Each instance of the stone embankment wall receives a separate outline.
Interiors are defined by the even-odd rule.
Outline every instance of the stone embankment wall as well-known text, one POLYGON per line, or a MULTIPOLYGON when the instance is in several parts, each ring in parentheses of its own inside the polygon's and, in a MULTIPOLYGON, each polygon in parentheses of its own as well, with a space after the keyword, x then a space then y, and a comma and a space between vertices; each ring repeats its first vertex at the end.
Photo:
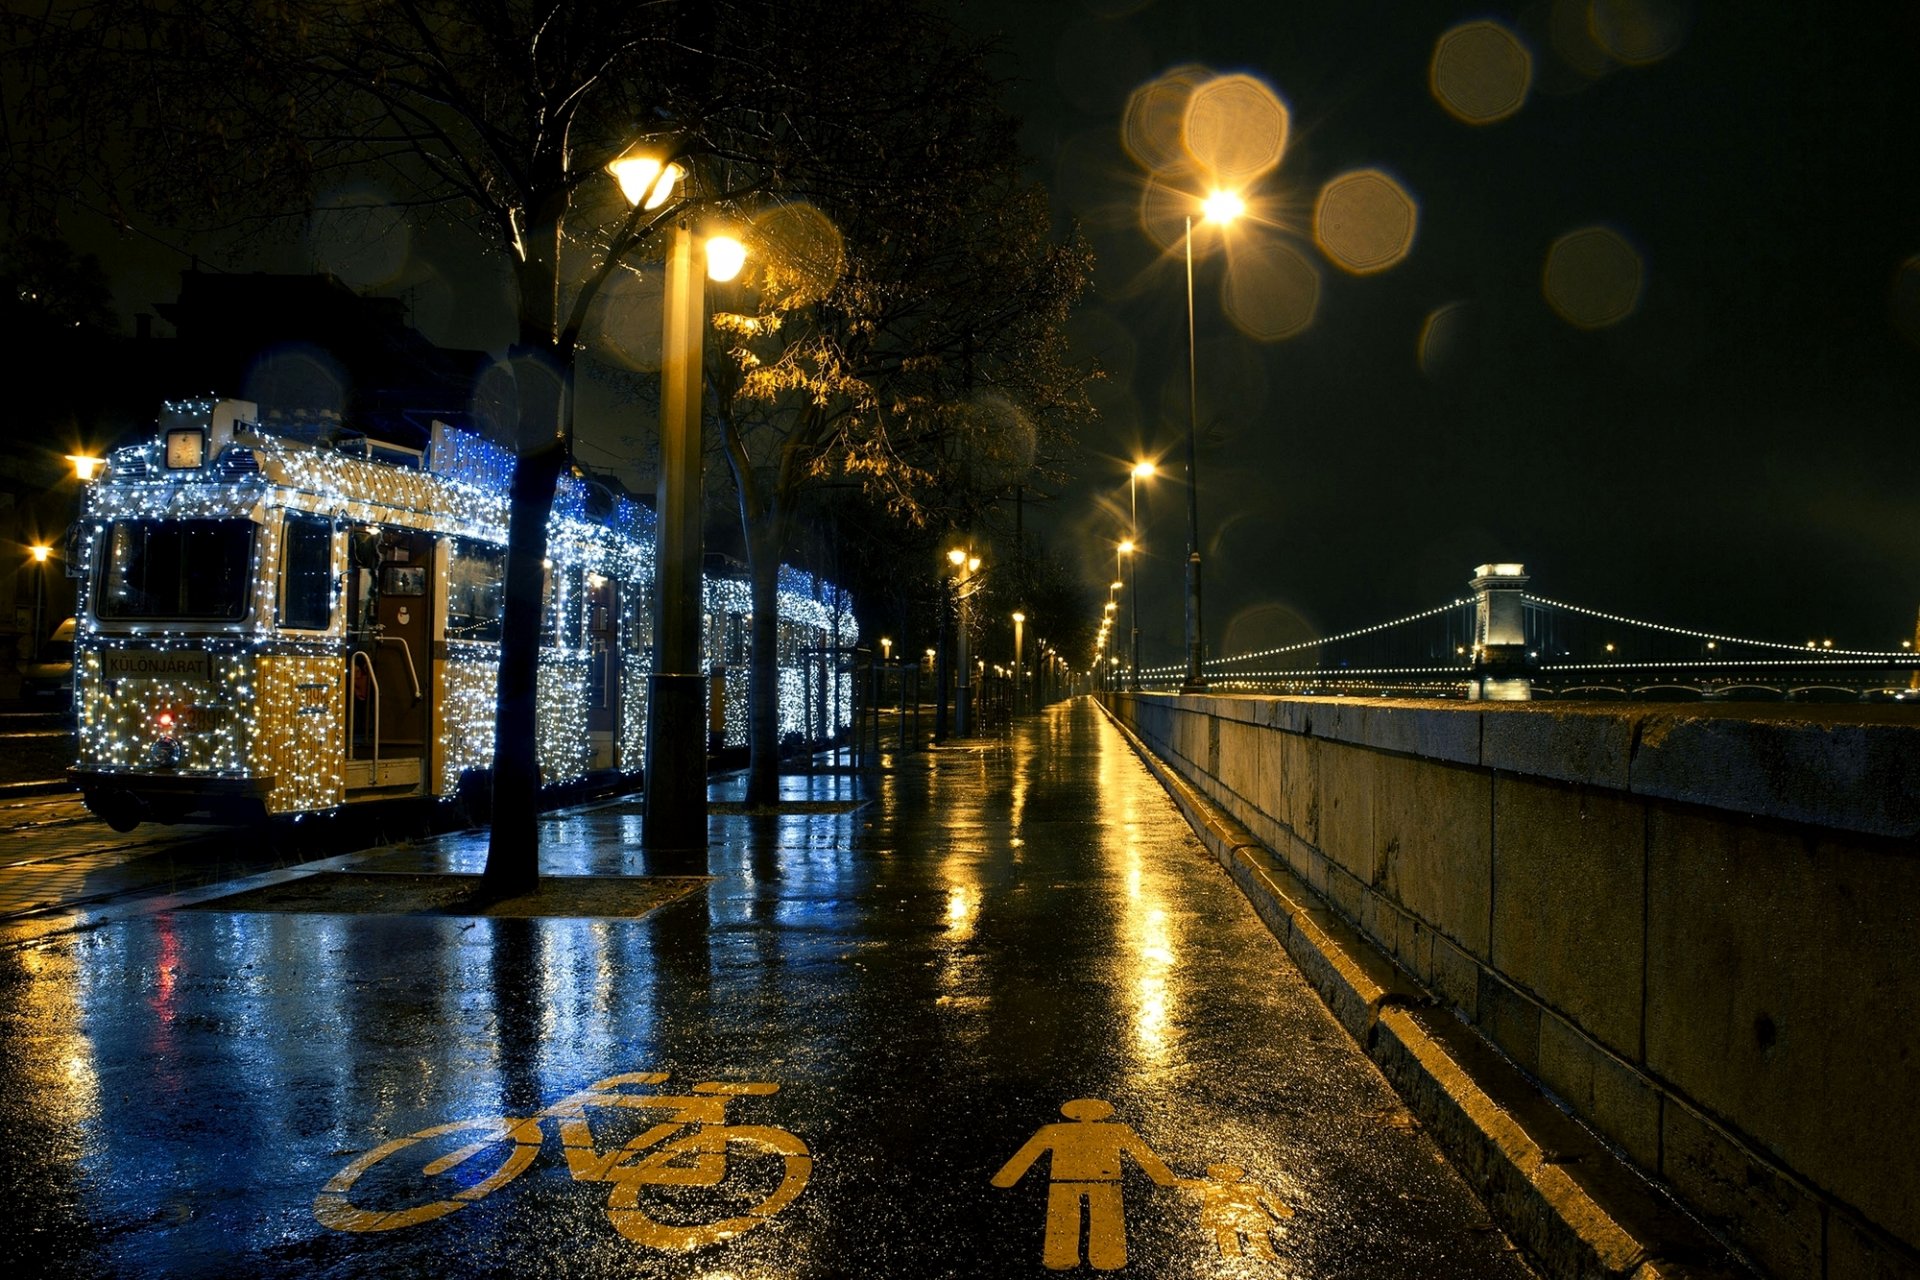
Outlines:
POLYGON ((1118 694, 1112 705, 1154 752, 1235 817, 1332 906, 1576 1113, 1773 1275, 1800 1280, 1920 1274, 1920 772, 1920 721, 1905 707, 1736 708, 1360 701, 1261 696, 1118 694))

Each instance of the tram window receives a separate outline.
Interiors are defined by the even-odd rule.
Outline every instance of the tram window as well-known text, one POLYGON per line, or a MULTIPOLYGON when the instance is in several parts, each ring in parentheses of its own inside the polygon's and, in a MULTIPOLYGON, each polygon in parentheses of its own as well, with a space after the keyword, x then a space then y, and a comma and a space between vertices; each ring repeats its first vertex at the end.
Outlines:
POLYGON ((456 539, 448 564, 447 638, 498 642, 501 632, 501 616, 504 597, 504 548, 456 539))
POLYGON ((325 630, 330 626, 333 600, 332 525, 328 519, 290 514, 285 519, 283 539, 283 567, 281 583, 280 625, 285 628, 303 630, 325 630))
POLYGON ((255 526, 247 519, 202 519, 194 520, 120 520, 110 526, 96 594, 96 615, 103 619, 231 621, 245 617, 252 588, 252 552, 255 526))

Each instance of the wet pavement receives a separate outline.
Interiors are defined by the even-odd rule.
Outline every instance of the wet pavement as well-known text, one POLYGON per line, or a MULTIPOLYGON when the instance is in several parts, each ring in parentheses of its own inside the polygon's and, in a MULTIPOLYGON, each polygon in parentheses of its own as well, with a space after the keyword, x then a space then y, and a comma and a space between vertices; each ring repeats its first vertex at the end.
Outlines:
MULTIPOLYGON (((9 1212, 0 1263, 46 1275, 901 1277, 1041 1275, 1064 1269, 1146 1276, 1523 1277, 1527 1269, 1375 1071, 1345 1036, 1116 732, 1083 699, 1018 723, 1008 738, 900 758, 878 775, 794 777, 776 815, 716 805, 709 879, 665 885, 642 918, 526 918, 238 909, 203 890, 0 945, 0 1200, 9 1212)), ((542 864, 548 875, 642 875, 638 804, 626 800, 549 816, 542 864)), ((466 833, 326 862, 361 872, 477 871, 485 836, 466 833)))

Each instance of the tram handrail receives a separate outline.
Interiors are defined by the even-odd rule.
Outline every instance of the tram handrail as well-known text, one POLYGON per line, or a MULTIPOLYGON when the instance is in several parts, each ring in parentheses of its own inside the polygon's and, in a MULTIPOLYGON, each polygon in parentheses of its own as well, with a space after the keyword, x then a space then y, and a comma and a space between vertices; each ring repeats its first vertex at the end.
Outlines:
MULTIPOLYGON (((379 685, 370 656, 366 652, 356 649, 351 654, 350 672, 365 663, 370 693, 369 701, 372 718, 371 766, 374 780, 378 780, 380 726, 379 707, 379 685)), ((350 760, 355 726, 354 719, 354 699, 348 689, 347 751, 350 760)))
POLYGON ((401 646, 412 685, 413 696, 416 703, 420 701, 423 695, 408 641, 401 637, 379 636, 378 641, 382 643, 393 643, 401 646))

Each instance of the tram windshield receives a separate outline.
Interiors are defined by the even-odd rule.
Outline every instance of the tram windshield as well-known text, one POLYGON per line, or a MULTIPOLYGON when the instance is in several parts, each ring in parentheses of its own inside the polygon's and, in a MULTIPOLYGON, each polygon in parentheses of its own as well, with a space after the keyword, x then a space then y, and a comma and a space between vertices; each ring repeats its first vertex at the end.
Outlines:
POLYGON ((251 595, 254 524, 247 518, 178 520, 119 520, 109 526, 95 602, 95 615, 104 620, 158 620, 235 621, 245 616, 251 595))

